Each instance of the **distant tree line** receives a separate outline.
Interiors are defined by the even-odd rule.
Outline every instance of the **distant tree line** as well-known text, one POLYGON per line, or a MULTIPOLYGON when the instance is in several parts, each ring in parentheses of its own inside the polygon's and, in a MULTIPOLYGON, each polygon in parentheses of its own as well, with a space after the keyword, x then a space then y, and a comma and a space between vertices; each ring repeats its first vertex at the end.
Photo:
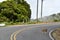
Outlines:
POLYGON ((31 16, 31 12, 30 5, 24 0, 9 0, 1 2, 0 3, 0 22, 12 22, 10 21, 15 22, 24 22, 22 21, 26 22, 29 21, 31 16))
POLYGON ((54 22, 59 22, 60 20, 60 13, 56 13, 58 14, 53 14, 51 15, 54 22))
POLYGON ((44 22, 60 22, 60 13, 55 13, 57 14, 51 14, 53 15, 43 17, 42 20, 44 22))

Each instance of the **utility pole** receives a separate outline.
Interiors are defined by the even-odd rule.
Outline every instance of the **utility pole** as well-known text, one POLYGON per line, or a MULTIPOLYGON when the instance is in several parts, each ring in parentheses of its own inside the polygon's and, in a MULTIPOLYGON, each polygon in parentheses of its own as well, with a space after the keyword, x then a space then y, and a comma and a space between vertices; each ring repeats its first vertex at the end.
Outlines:
POLYGON ((37 0, 37 6, 36 17, 37 23, 38 21, 38 10, 39 0, 37 0))
POLYGON ((42 16, 43 6, 43 0, 41 0, 41 18, 42 20, 42 16))

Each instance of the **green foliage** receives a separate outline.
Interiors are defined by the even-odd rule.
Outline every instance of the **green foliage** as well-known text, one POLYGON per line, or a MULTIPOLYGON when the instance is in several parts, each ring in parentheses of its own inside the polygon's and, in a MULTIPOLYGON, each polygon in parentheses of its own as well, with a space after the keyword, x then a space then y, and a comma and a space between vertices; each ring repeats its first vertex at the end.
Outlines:
POLYGON ((56 19, 52 20, 55 22, 58 22, 58 20, 56 19))
POLYGON ((0 3, 0 22, 5 22, 3 21, 12 22, 23 22, 24 21, 25 22, 30 20, 31 14, 31 10, 29 4, 24 0, 6 0, 8 1, 4 1, 0 3))
POLYGON ((54 17, 57 15, 55 14, 50 15, 54 17))
POLYGON ((60 13, 56 13, 58 14, 53 14, 51 15, 53 20, 53 22, 59 22, 60 20, 60 13))

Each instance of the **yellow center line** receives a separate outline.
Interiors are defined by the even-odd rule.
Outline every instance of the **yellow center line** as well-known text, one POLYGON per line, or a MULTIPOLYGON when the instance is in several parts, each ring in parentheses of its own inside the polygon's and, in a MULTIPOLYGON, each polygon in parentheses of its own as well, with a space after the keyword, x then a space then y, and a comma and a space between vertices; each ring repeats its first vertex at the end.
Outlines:
POLYGON ((16 35, 21 32, 27 29, 28 28, 24 28, 22 29, 17 31, 11 34, 10 39, 11 40, 16 40, 16 35))
POLYGON ((15 33, 15 32, 11 35, 10 40, 13 40, 13 36, 15 33))
POLYGON ((20 33, 26 29, 25 27, 24 29, 20 30, 17 31, 14 36, 14 40, 16 40, 16 37, 18 33, 20 33))
POLYGON ((16 40, 16 38, 17 34, 22 32, 28 29, 33 28, 35 27, 30 27, 28 28, 24 28, 15 32, 11 34, 10 40, 16 40))
MULTIPOLYGON (((15 32, 11 34, 10 39, 11 40, 16 40, 16 38, 17 34, 22 32, 28 29, 35 28, 37 26, 34 27, 24 28, 20 30, 16 31, 15 32)), ((52 27, 53 24, 54 23, 50 24, 52 27)), ((48 23, 48 25, 49 25, 49 24, 48 23)))
POLYGON ((36 26, 34 27, 24 28, 17 31, 16 31, 11 35, 10 40, 16 40, 16 36, 20 33, 26 30, 28 30, 32 28, 36 28, 36 26))
POLYGON ((14 35, 13 39, 16 40, 16 36, 20 33, 24 31, 35 27, 28 27, 30 28, 25 28, 21 30, 16 31, 14 35))

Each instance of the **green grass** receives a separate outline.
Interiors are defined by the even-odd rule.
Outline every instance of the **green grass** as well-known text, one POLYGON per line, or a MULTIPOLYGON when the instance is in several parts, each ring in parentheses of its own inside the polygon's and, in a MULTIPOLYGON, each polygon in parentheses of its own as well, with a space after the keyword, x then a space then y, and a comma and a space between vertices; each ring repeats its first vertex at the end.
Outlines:
MULTIPOLYGON (((3 22, 4 24, 9 25, 20 25, 31 24, 37 24, 36 20, 35 22, 24 22, 26 23, 20 22, 3 22)), ((39 23, 40 23, 40 22, 39 21, 39 23)))

